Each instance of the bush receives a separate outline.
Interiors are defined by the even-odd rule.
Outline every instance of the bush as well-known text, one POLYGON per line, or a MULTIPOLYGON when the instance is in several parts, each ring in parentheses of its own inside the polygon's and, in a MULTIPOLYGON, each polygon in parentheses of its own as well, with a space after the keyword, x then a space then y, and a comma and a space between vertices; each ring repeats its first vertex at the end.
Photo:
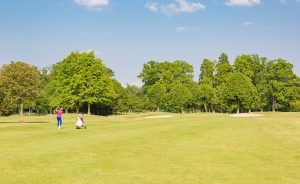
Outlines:
POLYGON ((291 103, 291 110, 295 112, 299 112, 300 110, 300 101, 295 101, 291 103))

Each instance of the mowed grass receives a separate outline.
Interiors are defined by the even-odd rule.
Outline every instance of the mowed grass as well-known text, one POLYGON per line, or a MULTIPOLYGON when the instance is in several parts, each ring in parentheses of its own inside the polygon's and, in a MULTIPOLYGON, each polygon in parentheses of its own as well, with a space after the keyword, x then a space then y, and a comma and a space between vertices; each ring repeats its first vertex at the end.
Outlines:
POLYGON ((0 117, 0 184, 14 183, 21 184, 74 184, 78 183, 105 184, 213 184, 255 184, 300 184, 300 113, 267 113, 262 117, 234 118, 226 114, 173 114, 173 118, 165 118, 145 119, 144 116, 155 115, 165 115, 162 113, 153 113, 149 114, 136 114, 104 117, 98 116, 85 116, 87 130, 75 130, 76 114, 63 114, 63 129, 57 130, 55 115, 29 117, 25 117, 26 123, 18 123, 18 116, 6 117, 0 117))

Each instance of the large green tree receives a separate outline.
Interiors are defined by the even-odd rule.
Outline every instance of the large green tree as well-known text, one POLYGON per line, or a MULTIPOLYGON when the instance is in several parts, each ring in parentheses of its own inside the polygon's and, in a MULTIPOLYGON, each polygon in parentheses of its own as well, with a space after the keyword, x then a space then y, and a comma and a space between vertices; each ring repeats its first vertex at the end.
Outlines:
POLYGON ((51 80, 49 84, 48 92, 53 96, 52 105, 58 105, 60 104, 68 108, 76 108, 78 113, 80 105, 86 103, 88 106, 88 114, 90 114, 90 109, 91 105, 95 104, 99 104, 103 106, 111 106, 113 102, 117 97, 113 80, 113 72, 105 66, 100 58, 95 57, 94 52, 77 52, 73 52, 62 61, 57 63, 52 68, 51 80))
POLYGON ((143 92, 142 88, 134 85, 131 85, 127 84, 127 87, 125 89, 126 94, 126 98, 125 103, 128 110, 128 112, 141 112, 143 108, 143 101, 142 96, 143 98, 143 92))
POLYGON ((189 112, 197 112, 197 110, 201 108, 202 103, 200 99, 201 95, 201 90, 199 84, 196 82, 192 82, 194 83, 187 84, 186 86, 189 91, 191 95, 191 97, 187 103, 187 107, 189 112))
POLYGON ((236 58, 234 63, 233 66, 235 70, 240 72, 251 79, 252 84, 255 86, 258 92, 260 100, 260 102, 257 106, 262 110, 267 106, 268 102, 268 93, 267 72, 266 68, 267 60, 266 58, 262 58, 257 55, 241 55, 236 58))
POLYGON ((239 72, 235 72, 235 73, 230 74, 224 83, 222 83, 221 88, 222 98, 226 103, 229 106, 235 105, 236 111, 238 113, 240 113, 241 108, 250 109, 255 108, 259 101, 258 93, 255 87, 251 82, 251 79, 243 74, 239 72))
POLYGON ((217 103, 216 89, 211 85, 209 84, 201 84, 203 83, 199 84, 200 96, 200 101, 203 103, 205 112, 208 112, 210 110, 213 112, 215 112, 215 107, 217 103))
POLYGON ((173 84, 182 83, 180 84, 185 84, 189 83, 193 81, 193 66, 184 61, 178 60, 177 61, 171 62, 166 61, 161 63, 159 62, 151 61, 145 64, 144 64, 143 68, 138 77, 141 78, 141 79, 144 84, 145 91, 147 92, 147 88, 153 85, 158 82, 165 85, 168 91, 172 88, 173 84))
POLYGON ((214 79, 215 69, 216 65, 215 62, 211 61, 208 59, 204 59, 200 67, 199 83, 206 84, 208 84, 213 85, 214 79))
MULTIPOLYGON (((200 101, 203 103, 205 112, 207 112, 210 110, 215 113, 215 107, 217 103, 217 101, 216 88, 214 87, 216 71, 216 62, 208 60, 209 59, 204 59, 200 67, 199 83, 200 91, 200 101)), ((221 65, 228 65, 229 63, 228 58, 226 54, 222 54, 219 59, 218 66, 219 70, 218 70, 220 73, 221 65)))
MULTIPOLYGON (((175 93, 174 86, 183 85, 186 90, 186 85, 193 83, 193 66, 182 60, 176 60, 178 61, 170 62, 166 61, 164 62, 159 62, 151 61, 143 65, 143 69, 140 73, 138 77, 142 79, 145 96, 145 100, 149 106, 150 104, 154 105, 159 110, 162 106, 165 110, 174 111, 178 111, 182 110, 183 106, 178 110, 178 106, 174 108, 171 104, 171 102, 174 104, 171 98, 172 95, 175 98, 179 98, 180 95, 176 96, 176 95, 170 93, 175 93)), ((190 94, 189 90, 187 94, 190 94)))
POLYGON ((2 98, 5 105, 8 105, 5 107, 11 107, 13 103, 20 107, 19 108, 20 119, 22 122, 24 121, 23 116, 23 112, 24 104, 33 101, 38 98, 42 95, 41 80, 37 67, 20 61, 14 61, 9 64, 3 65, 0 71, 0 90, 2 94, 2 98))
POLYGON ((146 96, 150 101, 151 102, 156 106, 158 112, 159 112, 165 102, 166 98, 166 87, 162 84, 158 82, 159 83, 156 83, 149 88, 146 96))
POLYGON ((228 75, 233 72, 233 68, 230 63, 228 59, 228 58, 227 54, 223 53, 220 56, 218 61, 216 65, 214 81, 214 87, 216 87, 222 84, 225 80, 227 76, 228 75))
POLYGON ((185 108, 192 97, 192 95, 191 93, 185 85, 178 83, 172 87, 170 92, 167 95, 166 108, 170 111, 175 112, 179 112, 183 113, 185 108))
POLYGON ((290 102, 294 101, 297 97, 297 91, 299 86, 297 76, 294 74, 293 69, 293 65, 287 62, 286 60, 282 59, 279 59, 268 62, 267 67, 267 75, 269 87, 269 91, 271 100, 272 111, 276 111, 276 105, 279 103, 286 105, 290 104, 290 102))

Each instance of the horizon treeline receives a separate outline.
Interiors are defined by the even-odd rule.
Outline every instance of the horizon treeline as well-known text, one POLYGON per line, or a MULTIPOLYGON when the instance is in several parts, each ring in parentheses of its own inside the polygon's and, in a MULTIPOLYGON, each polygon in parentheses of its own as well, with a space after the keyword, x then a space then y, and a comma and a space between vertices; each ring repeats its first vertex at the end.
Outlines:
POLYGON ((143 87, 128 84, 124 88, 114 77, 114 72, 105 66, 103 61, 95 56, 93 52, 80 52, 76 51, 70 53, 66 58, 50 66, 40 69, 23 61, 13 61, 8 64, 4 64, 0 69, 0 115, 9 115, 18 113, 22 116, 24 112, 42 114, 52 113, 57 106, 62 106, 67 113, 84 113, 100 115, 106 115, 133 112, 154 111, 177 112, 215 112, 224 113, 260 111, 300 111, 300 79, 293 71, 293 65, 284 59, 269 60, 256 54, 250 55, 238 55, 231 65, 226 54, 222 53, 217 60, 204 59, 201 63, 198 81, 194 81, 194 67, 187 62, 182 60, 160 62, 156 61, 150 61, 144 64, 138 76, 143 81, 143 87))

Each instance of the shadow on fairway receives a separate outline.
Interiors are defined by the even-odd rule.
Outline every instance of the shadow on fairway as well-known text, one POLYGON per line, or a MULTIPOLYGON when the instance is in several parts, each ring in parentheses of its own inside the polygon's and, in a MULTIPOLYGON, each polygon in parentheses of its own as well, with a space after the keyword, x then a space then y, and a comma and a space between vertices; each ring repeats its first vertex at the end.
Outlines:
POLYGON ((14 123, 18 123, 23 124, 21 123, 28 124, 43 124, 50 123, 52 122, 44 121, 29 121, 27 122, 0 122, 0 124, 5 124, 14 123))

